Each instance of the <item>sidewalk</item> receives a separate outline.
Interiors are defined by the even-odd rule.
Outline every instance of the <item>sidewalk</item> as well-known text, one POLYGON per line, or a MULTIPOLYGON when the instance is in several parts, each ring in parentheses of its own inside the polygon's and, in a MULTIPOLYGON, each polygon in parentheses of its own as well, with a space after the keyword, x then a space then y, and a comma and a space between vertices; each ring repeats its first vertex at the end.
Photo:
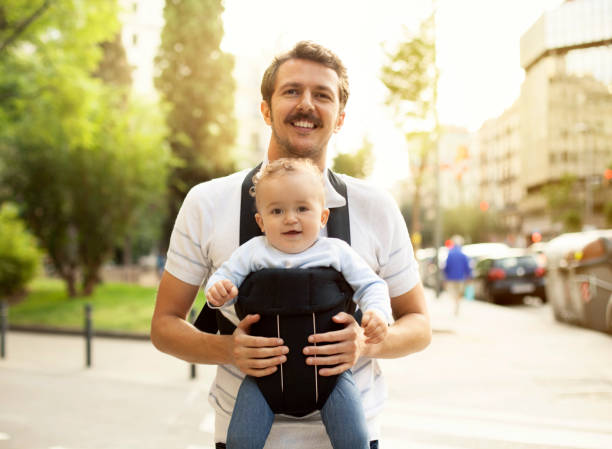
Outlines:
MULTIPOLYGON (((0 360, 0 368, 7 368, 11 367, 58 374, 65 373, 73 373, 81 369, 94 372, 99 376, 151 383, 184 381, 190 376, 189 364, 157 351, 149 340, 120 339, 95 336, 92 340, 92 368, 85 368, 85 338, 81 336, 34 333, 19 331, 8 331, 6 343, 6 358, 0 360)), ((432 289, 426 289, 426 296, 434 333, 455 333, 459 319, 463 321, 468 320, 474 312, 466 312, 458 319, 453 314, 453 304, 444 292, 437 300, 432 289)), ((201 375, 213 376, 214 367, 200 365, 196 368, 201 375)), ((463 300, 462 309, 469 310, 485 304, 469 304, 474 302, 463 300)))
MULTIPOLYGON (((212 409, 208 402, 208 390, 217 368, 212 365, 197 365, 197 379, 190 379, 190 364, 158 352, 149 341, 96 337, 92 340, 92 368, 85 368, 85 337, 12 331, 7 334, 6 358, 0 360, 0 446, 4 449, 150 449, 202 449, 211 447, 214 417, 212 409)), ((434 334, 431 350, 406 358, 384 361, 384 368, 389 384, 398 387, 416 362, 438 357, 433 350, 445 341, 468 337, 478 329, 511 326, 515 320, 513 311, 505 311, 506 320, 493 322, 485 316, 494 306, 480 302, 464 301, 459 317, 454 317, 452 301, 444 294, 437 300, 431 290, 426 291, 434 334)), ((384 447, 392 449, 404 448, 400 430, 403 418, 387 422, 384 447)), ((397 399, 396 407, 405 408, 405 400, 397 399)), ((420 368, 410 374, 413 378, 421 372, 420 368)), ((393 404, 396 393, 388 401, 393 404)))

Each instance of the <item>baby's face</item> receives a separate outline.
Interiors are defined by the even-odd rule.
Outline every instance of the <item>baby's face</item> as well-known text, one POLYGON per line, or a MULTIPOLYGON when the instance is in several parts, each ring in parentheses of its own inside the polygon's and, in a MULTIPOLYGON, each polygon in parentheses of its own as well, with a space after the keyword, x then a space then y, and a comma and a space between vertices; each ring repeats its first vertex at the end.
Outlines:
POLYGON ((326 223, 330 211, 323 206, 323 188, 312 174, 305 172, 296 172, 279 174, 266 179, 257 188, 257 204, 258 212, 255 217, 259 226, 265 234, 268 241, 275 248, 286 253, 299 253, 313 245, 319 235, 321 229, 326 223))

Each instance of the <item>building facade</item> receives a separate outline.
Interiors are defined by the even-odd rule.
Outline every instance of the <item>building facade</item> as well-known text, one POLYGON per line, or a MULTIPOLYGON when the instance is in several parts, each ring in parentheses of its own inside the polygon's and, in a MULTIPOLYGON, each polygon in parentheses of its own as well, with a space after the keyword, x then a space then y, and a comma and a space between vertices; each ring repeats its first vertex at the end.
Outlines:
POLYGON ((527 233, 535 231, 552 234, 560 231, 560 224, 548 221, 547 200, 544 194, 545 186, 558 182, 569 175, 577 179, 575 194, 583 208, 582 217, 583 224, 589 227, 604 227, 602 214, 603 196, 597 194, 605 167, 612 162, 612 0, 574 0, 567 1, 554 10, 544 14, 521 38, 521 64, 525 71, 520 100, 521 140, 523 184, 525 195, 520 205, 523 219, 523 230, 527 233))
POLYGON ((519 204, 524 194, 524 188, 521 182, 521 158, 520 117, 518 101, 501 114, 498 118, 487 120, 482 126, 477 135, 478 163, 480 200, 497 212, 500 216, 502 223, 507 230, 511 241, 522 233, 522 222, 519 209, 519 204))
POLYGON ((546 237, 562 232, 562 224, 553 222, 546 192, 549 185, 556 185, 568 177, 575 179, 573 197, 578 203, 584 227, 606 227, 602 211, 606 200, 601 184, 605 168, 612 163, 612 0, 568 0, 554 10, 545 13, 522 35, 520 45, 521 65, 526 72, 519 100, 498 118, 486 122, 479 131, 477 139, 480 150, 481 196, 502 212, 505 220, 525 236, 537 231, 546 237))

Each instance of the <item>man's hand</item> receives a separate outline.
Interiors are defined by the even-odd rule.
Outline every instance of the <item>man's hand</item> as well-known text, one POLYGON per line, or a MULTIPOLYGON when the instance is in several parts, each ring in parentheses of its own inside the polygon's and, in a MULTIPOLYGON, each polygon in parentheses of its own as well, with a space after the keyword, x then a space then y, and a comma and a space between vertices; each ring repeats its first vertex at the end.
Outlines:
POLYGON ((388 331, 388 325, 381 313, 375 310, 368 310, 363 315, 361 322, 361 326, 364 330, 364 334, 367 344, 376 344, 382 342, 388 331))
POLYGON ((228 279, 224 279, 214 283, 211 287, 206 293, 206 297, 209 302, 214 306, 219 307, 223 305, 229 301, 235 298, 238 294, 238 290, 236 286, 228 279))
POLYGON ((262 377, 273 373, 278 369, 277 366, 286 361, 286 355, 289 351, 289 347, 283 346, 283 340, 278 338, 272 338, 253 336, 249 335, 248 333, 252 324, 259 321, 260 317, 257 313, 256 315, 247 315, 237 326, 233 334, 233 346, 232 350, 233 358, 233 364, 239 368, 243 373, 256 377, 262 377))
POLYGON ((330 368, 323 368, 319 370, 319 374, 323 376, 329 376, 339 374, 351 368, 356 362, 360 356, 365 346, 365 337, 363 331, 352 316, 343 311, 332 318, 336 323, 345 324, 345 328, 340 330, 319 334, 309 335, 309 342, 314 344, 314 346, 308 346, 303 349, 303 353, 309 356, 306 361, 307 364, 320 366, 337 365, 330 368), (319 343, 329 343, 324 345, 316 345, 319 343))

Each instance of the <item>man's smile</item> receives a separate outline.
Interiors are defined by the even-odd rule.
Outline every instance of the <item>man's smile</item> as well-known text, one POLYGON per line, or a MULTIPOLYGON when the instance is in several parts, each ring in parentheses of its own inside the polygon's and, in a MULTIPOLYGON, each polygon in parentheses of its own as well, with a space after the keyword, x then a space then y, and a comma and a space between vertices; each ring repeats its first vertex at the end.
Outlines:
POLYGON ((312 114, 296 113, 288 116, 285 122, 291 124, 295 128, 301 131, 307 131, 316 129, 322 127, 322 121, 312 114))

